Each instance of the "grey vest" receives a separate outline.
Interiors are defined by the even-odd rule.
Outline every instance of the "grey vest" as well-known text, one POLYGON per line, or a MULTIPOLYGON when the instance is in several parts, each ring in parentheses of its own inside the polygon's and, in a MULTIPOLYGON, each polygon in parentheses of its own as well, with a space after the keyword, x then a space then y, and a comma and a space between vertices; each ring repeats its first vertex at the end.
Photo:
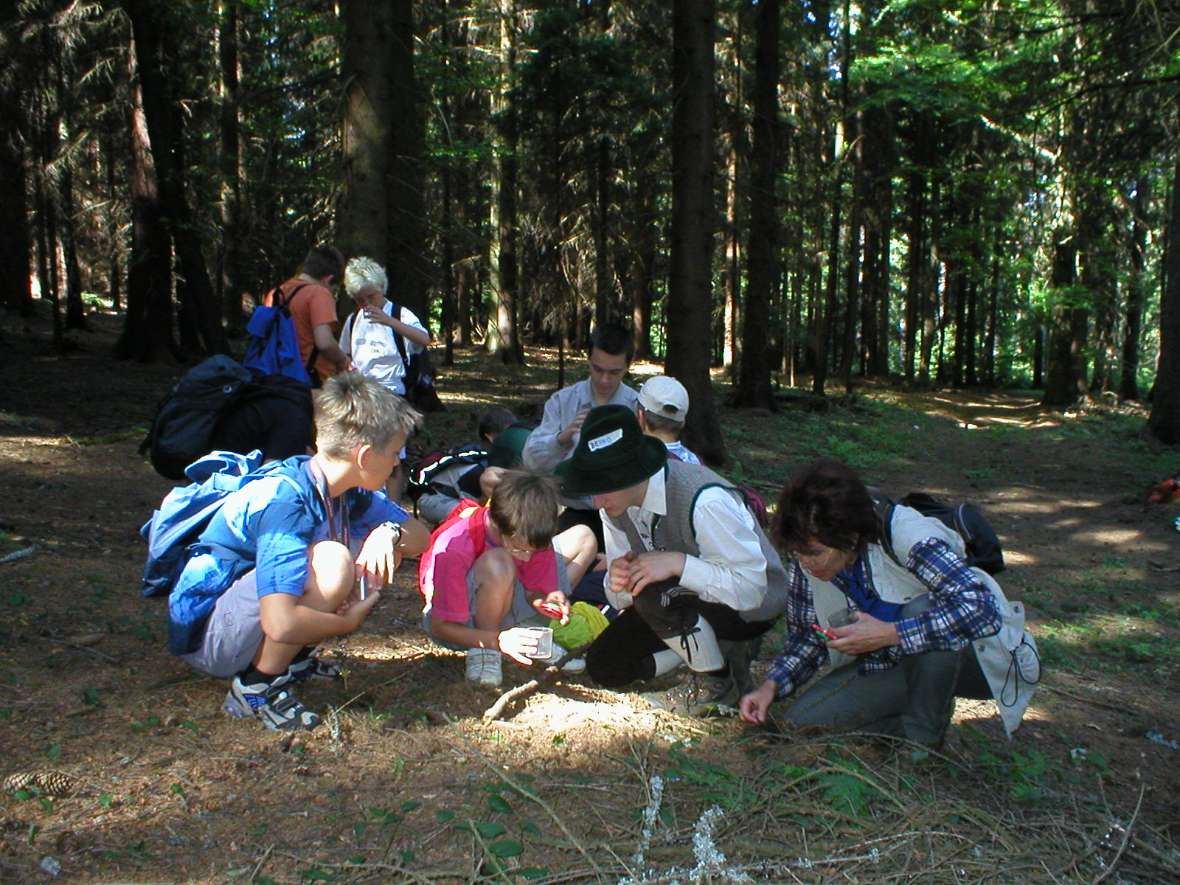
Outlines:
MULTIPOLYGON (((665 471, 667 516, 655 518, 653 525, 653 545, 658 550, 670 550, 698 557, 700 552, 696 539, 693 511, 698 495, 709 487, 720 487, 730 491, 741 506, 745 506, 741 494, 726 480, 706 467, 669 460, 665 471)), ((781 559, 756 521, 755 528, 761 549, 767 563, 767 586, 761 603, 757 608, 738 612, 742 619, 751 622, 770 620, 784 612, 787 602, 787 578, 781 559)), ((604 518, 626 534, 633 550, 644 550, 644 545, 637 529, 627 513, 616 519, 604 514, 604 518)))

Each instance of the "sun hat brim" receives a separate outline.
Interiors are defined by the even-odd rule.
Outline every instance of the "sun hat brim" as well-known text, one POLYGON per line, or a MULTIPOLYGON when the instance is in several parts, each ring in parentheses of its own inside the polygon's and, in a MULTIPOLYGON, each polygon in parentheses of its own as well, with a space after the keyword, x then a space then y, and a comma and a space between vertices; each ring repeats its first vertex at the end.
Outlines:
POLYGON ((665 466, 667 459, 667 448, 661 440, 645 435, 639 440, 638 451, 622 449, 617 453, 607 450, 597 453, 589 453, 580 447, 571 458, 558 465, 555 472, 561 481, 561 492, 568 497, 584 497, 618 491, 638 484, 649 478, 665 466))

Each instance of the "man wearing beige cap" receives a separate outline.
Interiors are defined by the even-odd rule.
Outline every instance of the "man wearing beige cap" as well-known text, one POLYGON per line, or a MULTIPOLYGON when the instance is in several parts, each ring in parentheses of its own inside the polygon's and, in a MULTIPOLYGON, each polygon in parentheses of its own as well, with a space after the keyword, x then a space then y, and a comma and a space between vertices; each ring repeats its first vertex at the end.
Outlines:
POLYGON ((680 442, 689 405, 688 392, 677 379, 660 374, 651 378, 641 387, 638 396, 639 409, 638 416, 640 426, 644 433, 664 442, 669 456, 676 460, 691 464, 700 464, 699 458, 680 442))

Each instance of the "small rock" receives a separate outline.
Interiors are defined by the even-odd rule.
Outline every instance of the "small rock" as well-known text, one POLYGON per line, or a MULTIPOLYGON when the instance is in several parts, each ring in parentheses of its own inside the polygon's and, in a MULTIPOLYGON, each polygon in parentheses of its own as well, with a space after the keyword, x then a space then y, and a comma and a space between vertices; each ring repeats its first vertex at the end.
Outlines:
POLYGON ((60 862, 55 858, 48 855, 42 858, 39 865, 40 869, 52 877, 57 877, 61 872, 62 868, 60 862))

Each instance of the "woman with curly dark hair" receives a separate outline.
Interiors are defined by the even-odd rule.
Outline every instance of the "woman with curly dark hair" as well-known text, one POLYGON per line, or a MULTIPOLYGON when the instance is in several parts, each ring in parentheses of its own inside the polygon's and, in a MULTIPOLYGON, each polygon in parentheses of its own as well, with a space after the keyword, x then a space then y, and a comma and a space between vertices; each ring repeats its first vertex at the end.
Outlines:
POLYGON ((788 556, 787 635, 783 651, 775 658, 762 685, 742 698, 739 711, 746 722, 763 723, 774 699, 797 696, 784 714, 790 724, 866 731, 900 737, 932 747, 941 744, 957 697, 995 698, 1007 733, 1016 730, 1041 672, 1033 641, 1023 629, 1023 606, 1008 602, 991 575, 967 565, 962 537, 939 521, 900 504, 889 511, 890 532, 883 533, 878 509, 867 487, 852 469, 837 460, 820 460, 806 467, 782 489, 772 538, 788 556), (828 662, 834 667, 802 692, 805 684, 828 662))

